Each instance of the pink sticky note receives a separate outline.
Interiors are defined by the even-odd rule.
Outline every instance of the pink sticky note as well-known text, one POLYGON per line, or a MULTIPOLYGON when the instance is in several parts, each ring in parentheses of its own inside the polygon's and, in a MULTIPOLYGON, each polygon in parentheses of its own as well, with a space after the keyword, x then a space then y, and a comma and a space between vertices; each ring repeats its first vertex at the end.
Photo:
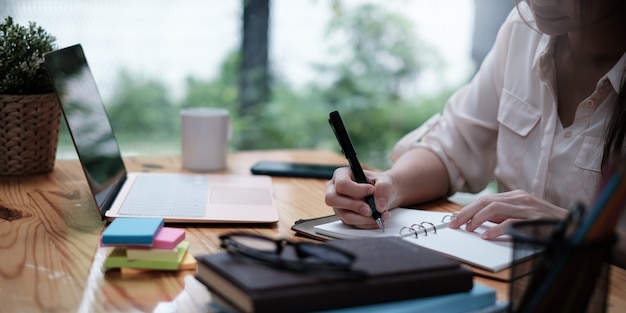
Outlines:
POLYGON ((185 239, 185 230, 181 228, 166 227, 162 227, 156 235, 153 244, 152 248, 161 249, 173 249, 177 247, 177 245, 185 239))

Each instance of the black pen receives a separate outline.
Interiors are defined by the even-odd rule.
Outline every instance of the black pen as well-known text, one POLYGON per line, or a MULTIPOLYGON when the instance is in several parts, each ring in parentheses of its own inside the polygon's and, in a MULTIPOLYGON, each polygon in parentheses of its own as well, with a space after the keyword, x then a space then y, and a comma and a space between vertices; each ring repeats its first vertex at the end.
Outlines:
MULTIPOLYGON (((342 121, 340 114, 336 111, 332 111, 329 116, 329 123, 340 145, 342 152, 348 161, 356 182, 359 183, 369 183, 358 160, 356 152, 352 144, 349 136, 342 121)), ((381 214, 377 211, 373 196, 369 195, 364 198, 364 200, 370 207, 372 214, 372 218, 375 220, 382 232, 384 232, 384 226, 382 221, 381 214)))

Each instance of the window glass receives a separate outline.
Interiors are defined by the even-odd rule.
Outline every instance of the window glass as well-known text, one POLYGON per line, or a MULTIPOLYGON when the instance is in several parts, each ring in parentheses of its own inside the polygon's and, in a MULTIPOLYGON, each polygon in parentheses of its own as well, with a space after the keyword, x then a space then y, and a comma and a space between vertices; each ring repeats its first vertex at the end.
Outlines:
MULTIPOLYGON (((59 47, 82 44, 104 100, 123 154, 176 154, 180 151, 178 111, 185 106, 220 106, 232 110, 234 133, 231 150, 285 148, 322 148, 340 151, 327 122, 328 111, 340 110, 362 161, 381 168, 388 166, 387 154, 394 142, 438 111, 452 91, 468 81, 474 70, 470 52, 473 26, 473 0, 332 0, 324 1, 302 0, 270 0, 269 48, 270 96, 252 116, 240 116, 238 104, 238 65, 242 31, 243 1, 201 0, 103 0, 0 0, 2 17, 11 15, 19 25, 34 21, 56 37, 59 47)), ((74 157, 73 147, 65 132, 60 141, 59 157, 74 157)))

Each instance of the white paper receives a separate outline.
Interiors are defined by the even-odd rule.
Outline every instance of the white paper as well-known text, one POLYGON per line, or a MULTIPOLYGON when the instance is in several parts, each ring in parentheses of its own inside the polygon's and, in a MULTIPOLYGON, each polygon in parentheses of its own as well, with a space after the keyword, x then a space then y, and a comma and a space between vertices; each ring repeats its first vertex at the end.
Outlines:
POLYGON ((425 222, 431 223, 437 227, 436 234, 429 224, 421 224, 427 228, 425 235, 423 227, 414 226, 414 230, 419 230, 417 238, 413 235, 404 236, 404 240, 452 258, 493 272, 497 272, 511 266, 513 246, 510 236, 504 235, 492 240, 484 240, 480 236, 484 231, 497 224, 486 222, 474 232, 470 232, 463 229, 451 229, 446 226, 451 213, 412 209, 399 208, 391 211, 391 218, 386 221, 384 233, 377 229, 358 229, 344 224, 340 221, 314 226, 316 233, 340 239, 389 236, 400 236, 400 230, 404 227, 408 227, 425 222))

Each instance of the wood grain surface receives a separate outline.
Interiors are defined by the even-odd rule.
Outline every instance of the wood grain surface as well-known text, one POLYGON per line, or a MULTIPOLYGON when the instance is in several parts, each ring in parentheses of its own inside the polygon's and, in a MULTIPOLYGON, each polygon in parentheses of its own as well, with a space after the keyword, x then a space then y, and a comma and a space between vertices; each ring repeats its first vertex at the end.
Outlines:
MULTIPOLYGON (((25 177, 0 177, 0 312, 212 312, 208 306, 211 294, 193 278, 194 271, 162 272, 158 271, 129 273, 117 271, 103 272, 102 266, 108 250, 99 247, 100 234, 105 225, 97 212, 78 161, 73 160, 57 160, 54 171, 49 174, 25 177)), ((271 236, 307 240, 294 235, 290 228, 296 220, 328 215, 334 213, 324 202, 326 180, 277 177, 273 179, 275 197, 279 211, 279 223, 269 226, 240 226, 232 225, 210 226, 185 225, 192 255, 219 251, 218 235, 233 230, 246 230, 271 236)), ((270 150, 231 153, 228 160, 228 168, 217 173, 250 174, 249 168, 258 160, 275 160, 335 164, 346 164, 345 159, 337 153, 317 150, 270 150)), ((178 156, 126 157, 125 162, 129 171, 167 172, 184 172, 178 156)), ((626 309, 626 273, 621 269, 613 268, 609 299, 609 311, 618 312, 626 309)), ((508 288, 506 283, 477 277, 476 281, 495 287, 500 300, 507 299, 508 288)), ((457 210, 460 206, 446 201, 440 201, 425 206, 431 209, 447 211, 457 210)))

